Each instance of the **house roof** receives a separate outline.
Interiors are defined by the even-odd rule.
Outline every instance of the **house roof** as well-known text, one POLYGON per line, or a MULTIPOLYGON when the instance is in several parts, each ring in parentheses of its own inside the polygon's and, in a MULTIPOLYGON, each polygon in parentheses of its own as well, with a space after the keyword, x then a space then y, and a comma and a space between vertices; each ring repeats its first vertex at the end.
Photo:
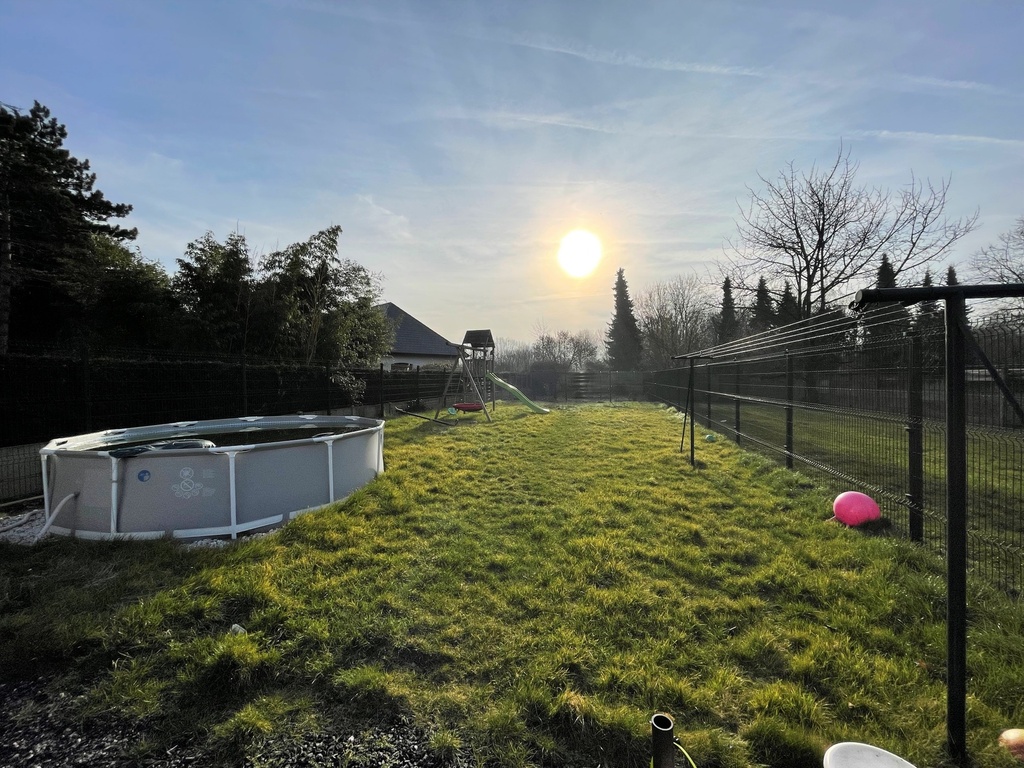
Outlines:
POLYGON ((457 357, 458 353, 444 338, 393 303, 386 303, 377 306, 395 326, 395 340, 390 354, 423 355, 457 357))

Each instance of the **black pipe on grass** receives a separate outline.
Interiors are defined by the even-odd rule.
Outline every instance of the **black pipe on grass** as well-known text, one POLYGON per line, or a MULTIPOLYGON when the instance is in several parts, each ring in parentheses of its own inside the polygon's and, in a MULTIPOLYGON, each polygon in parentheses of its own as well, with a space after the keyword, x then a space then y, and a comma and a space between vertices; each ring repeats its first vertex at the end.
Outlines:
POLYGON ((669 715, 664 713, 656 713, 651 717, 652 739, 652 762, 653 768, 674 768, 675 764, 674 724, 673 718, 669 715))

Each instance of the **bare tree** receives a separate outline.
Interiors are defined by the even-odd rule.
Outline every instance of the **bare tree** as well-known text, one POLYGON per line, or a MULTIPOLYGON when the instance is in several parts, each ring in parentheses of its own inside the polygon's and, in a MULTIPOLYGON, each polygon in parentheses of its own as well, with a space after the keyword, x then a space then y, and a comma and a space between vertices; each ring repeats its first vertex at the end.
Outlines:
POLYGON ((530 370, 535 358, 532 344, 528 342, 522 342, 504 337, 496 338, 495 358, 495 366, 498 371, 515 372, 524 372, 530 370))
POLYGON ((972 259, 972 266, 983 277, 999 282, 1012 283, 1024 283, 1024 215, 1016 221, 1012 229, 999 235, 998 243, 987 246, 979 251, 972 259))
POLYGON ((975 226, 978 213, 952 220, 945 213, 948 179, 937 185, 914 178, 898 192, 856 185, 857 166, 840 144, 834 163, 824 169, 813 165, 809 173, 799 172, 791 161, 773 180, 759 175, 762 189, 748 188, 750 199, 745 211, 741 208, 737 239, 726 244, 727 273, 737 277, 737 287, 751 291, 762 274, 776 288, 789 280, 795 292, 801 319, 826 310, 832 297, 855 279, 869 279, 877 269, 882 254, 887 254, 896 276, 913 271, 940 258, 975 226))
POLYGON ((683 277, 679 276, 668 282, 654 284, 638 294, 635 301, 635 308, 643 342, 645 368, 657 369, 669 367, 673 364, 672 356, 709 346, 713 341, 712 317, 714 313, 714 302, 708 289, 696 276, 683 277))
POLYGON ((540 334, 533 345, 534 365, 551 370, 576 371, 586 370, 597 361, 598 355, 597 333, 590 331, 581 331, 574 333, 562 330, 553 334, 545 332, 540 334))

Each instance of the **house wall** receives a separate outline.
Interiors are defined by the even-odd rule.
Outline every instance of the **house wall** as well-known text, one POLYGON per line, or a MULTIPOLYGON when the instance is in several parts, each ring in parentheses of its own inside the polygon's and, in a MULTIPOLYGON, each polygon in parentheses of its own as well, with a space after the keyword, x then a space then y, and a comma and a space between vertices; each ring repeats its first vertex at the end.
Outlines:
POLYGON ((408 365, 413 369, 418 366, 436 365, 445 366, 451 366, 458 360, 457 356, 403 355, 405 354, 396 354, 383 357, 381 361, 383 363, 385 370, 391 371, 394 364, 403 364, 408 365))

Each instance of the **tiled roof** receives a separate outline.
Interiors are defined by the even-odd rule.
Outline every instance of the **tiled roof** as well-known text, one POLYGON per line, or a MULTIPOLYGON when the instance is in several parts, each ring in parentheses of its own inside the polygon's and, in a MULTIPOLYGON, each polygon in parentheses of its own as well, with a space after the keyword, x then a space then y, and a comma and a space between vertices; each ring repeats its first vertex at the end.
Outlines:
POLYGON ((458 353, 444 338, 394 304, 386 303, 377 306, 396 327, 395 340, 391 354, 446 356, 456 357, 458 353))

